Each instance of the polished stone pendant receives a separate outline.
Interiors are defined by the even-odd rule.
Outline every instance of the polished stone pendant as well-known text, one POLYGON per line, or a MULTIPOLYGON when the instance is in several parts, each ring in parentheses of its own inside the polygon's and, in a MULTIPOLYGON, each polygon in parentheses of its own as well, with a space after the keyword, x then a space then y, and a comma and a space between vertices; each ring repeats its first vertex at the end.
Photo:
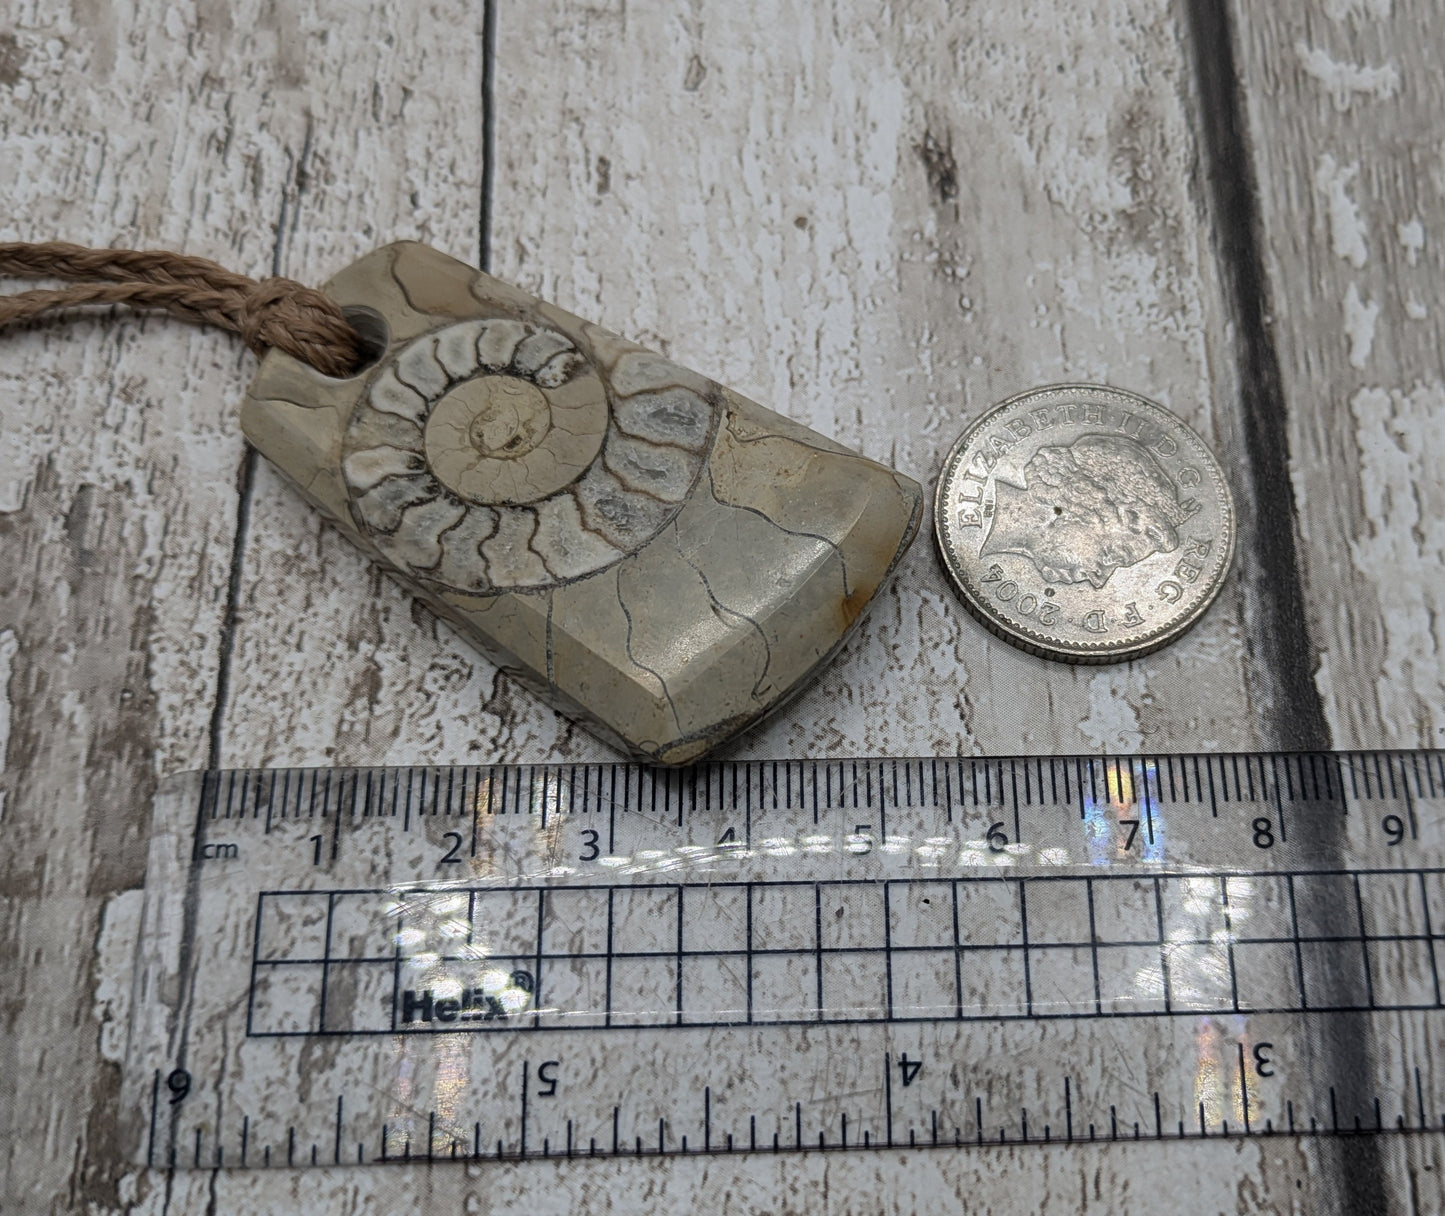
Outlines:
POLYGON ((333 380, 277 350, 265 356, 242 409, 244 434, 334 523, 508 673, 610 742, 643 761, 690 763, 760 719, 797 691, 844 640, 917 532, 923 494, 916 483, 657 355, 418 243, 381 248, 341 272, 325 288, 376 347, 377 358, 354 378, 333 380))

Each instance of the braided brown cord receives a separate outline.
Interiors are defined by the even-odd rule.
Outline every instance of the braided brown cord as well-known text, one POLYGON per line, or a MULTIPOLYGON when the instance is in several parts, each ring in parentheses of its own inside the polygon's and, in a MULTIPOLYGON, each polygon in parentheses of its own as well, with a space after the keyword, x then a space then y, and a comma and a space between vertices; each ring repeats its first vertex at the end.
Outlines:
POLYGON ((123 304, 136 309, 163 309, 184 320, 215 325, 239 334, 258 356, 273 346, 331 376, 351 375, 365 360, 363 342, 335 302, 320 292, 286 278, 251 279, 208 260, 162 250, 91 249, 63 242, 0 243, 0 277, 78 279, 77 286, 0 295, 0 327, 87 305, 123 304))

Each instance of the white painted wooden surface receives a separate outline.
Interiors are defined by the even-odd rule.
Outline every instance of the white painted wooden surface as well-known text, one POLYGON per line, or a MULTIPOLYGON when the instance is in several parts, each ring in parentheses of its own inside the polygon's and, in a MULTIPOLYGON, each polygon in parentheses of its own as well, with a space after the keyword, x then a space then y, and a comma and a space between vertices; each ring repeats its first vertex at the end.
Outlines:
MULTIPOLYGON (((1207 0, 990 3, 497 4, 491 233, 482 234, 484 9, 458 0, 371 8, 311 1, 22 3, 0 11, 0 235, 181 249, 314 281, 381 241, 418 236, 633 336, 927 482, 964 421, 1009 392, 1064 377, 1107 380, 1166 401, 1215 442, 1252 495, 1248 378, 1200 121, 1195 39, 1207 0)), ((507 683, 354 553, 241 447, 234 412, 253 361, 228 337, 131 317, 0 335, 0 1043, 0 1209, 30 1211, 336 1211, 689 1209, 831 1211, 1132 1211, 1341 1211, 1343 1176, 1375 1178, 1382 1211, 1442 1210, 1442 1149, 1431 1140, 915 1154, 793 1159, 256 1174, 144 1174, 111 1151, 125 960, 136 916, 150 791, 158 774, 197 766, 604 758, 606 750, 507 683)), ((813 689, 734 752, 769 756, 1266 747, 1300 740, 1300 722, 1322 721, 1336 746, 1441 746, 1445 386, 1440 363, 1442 181, 1430 0, 1295 0, 1232 6, 1292 489, 1298 502, 1300 569, 1251 569, 1184 642, 1129 667, 1073 670, 1027 657, 990 638, 956 607, 924 539, 863 629, 813 689), (1293 581, 1308 614, 1294 653, 1266 645, 1279 580, 1293 581)), ((1241 560, 1279 549, 1243 537, 1241 560)))
POLYGON ((1336 745, 1445 746, 1445 479, 1445 364, 1442 360, 1445 172, 1438 117, 1445 106, 1445 82, 1427 49, 1439 50, 1441 8, 1430 0, 1332 0, 1326 4, 1241 5, 1240 37, 1284 383, 1290 406, 1291 473, 1301 508, 1302 567, 1312 636, 1321 658, 1317 683, 1336 745))

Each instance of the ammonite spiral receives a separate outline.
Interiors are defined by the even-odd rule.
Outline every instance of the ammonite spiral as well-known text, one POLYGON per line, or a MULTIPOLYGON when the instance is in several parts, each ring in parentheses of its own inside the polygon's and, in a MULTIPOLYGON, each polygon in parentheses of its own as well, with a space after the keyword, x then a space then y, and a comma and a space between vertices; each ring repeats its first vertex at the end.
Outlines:
POLYGON ((648 351, 627 351, 606 371, 596 366, 571 337, 553 329, 509 317, 463 321, 415 338, 377 371, 344 433, 342 469, 356 525, 388 559, 419 581, 471 595, 546 588, 596 572, 636 551, 666 526, 686 499, 701 470, 713 430, 713 407, 703 393, 704 381, 648 351))
POLYGON ((916 532, 923 499, 916 483, 669 360, 425 246, 405 241, 373 252, 337 274, 324 289, 386 351, 375 368, 352 377, 330 378, 276 349, 266 355, 241 412, 245 435, 314 503, 502 670, 637 759, 672 765, 692 762, 776 708, 840 647, 916 532))

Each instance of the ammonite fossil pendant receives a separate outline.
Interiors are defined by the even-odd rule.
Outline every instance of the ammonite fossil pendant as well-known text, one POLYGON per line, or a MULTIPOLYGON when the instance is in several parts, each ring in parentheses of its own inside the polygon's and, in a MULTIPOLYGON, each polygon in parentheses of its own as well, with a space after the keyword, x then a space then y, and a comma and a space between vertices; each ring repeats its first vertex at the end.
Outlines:
POLYGON ((324 288, 375 343, 378 358, 351 379, 332 379, 276 350, 265 357, 242 410, 245 435, 336 525, 511 675, 633 756, 662 764, 690 763, 780 706, 841 644, 916 533, 923 499, 919 485, 686 369, 418 243, 381 248, 341 272, 324 288))

